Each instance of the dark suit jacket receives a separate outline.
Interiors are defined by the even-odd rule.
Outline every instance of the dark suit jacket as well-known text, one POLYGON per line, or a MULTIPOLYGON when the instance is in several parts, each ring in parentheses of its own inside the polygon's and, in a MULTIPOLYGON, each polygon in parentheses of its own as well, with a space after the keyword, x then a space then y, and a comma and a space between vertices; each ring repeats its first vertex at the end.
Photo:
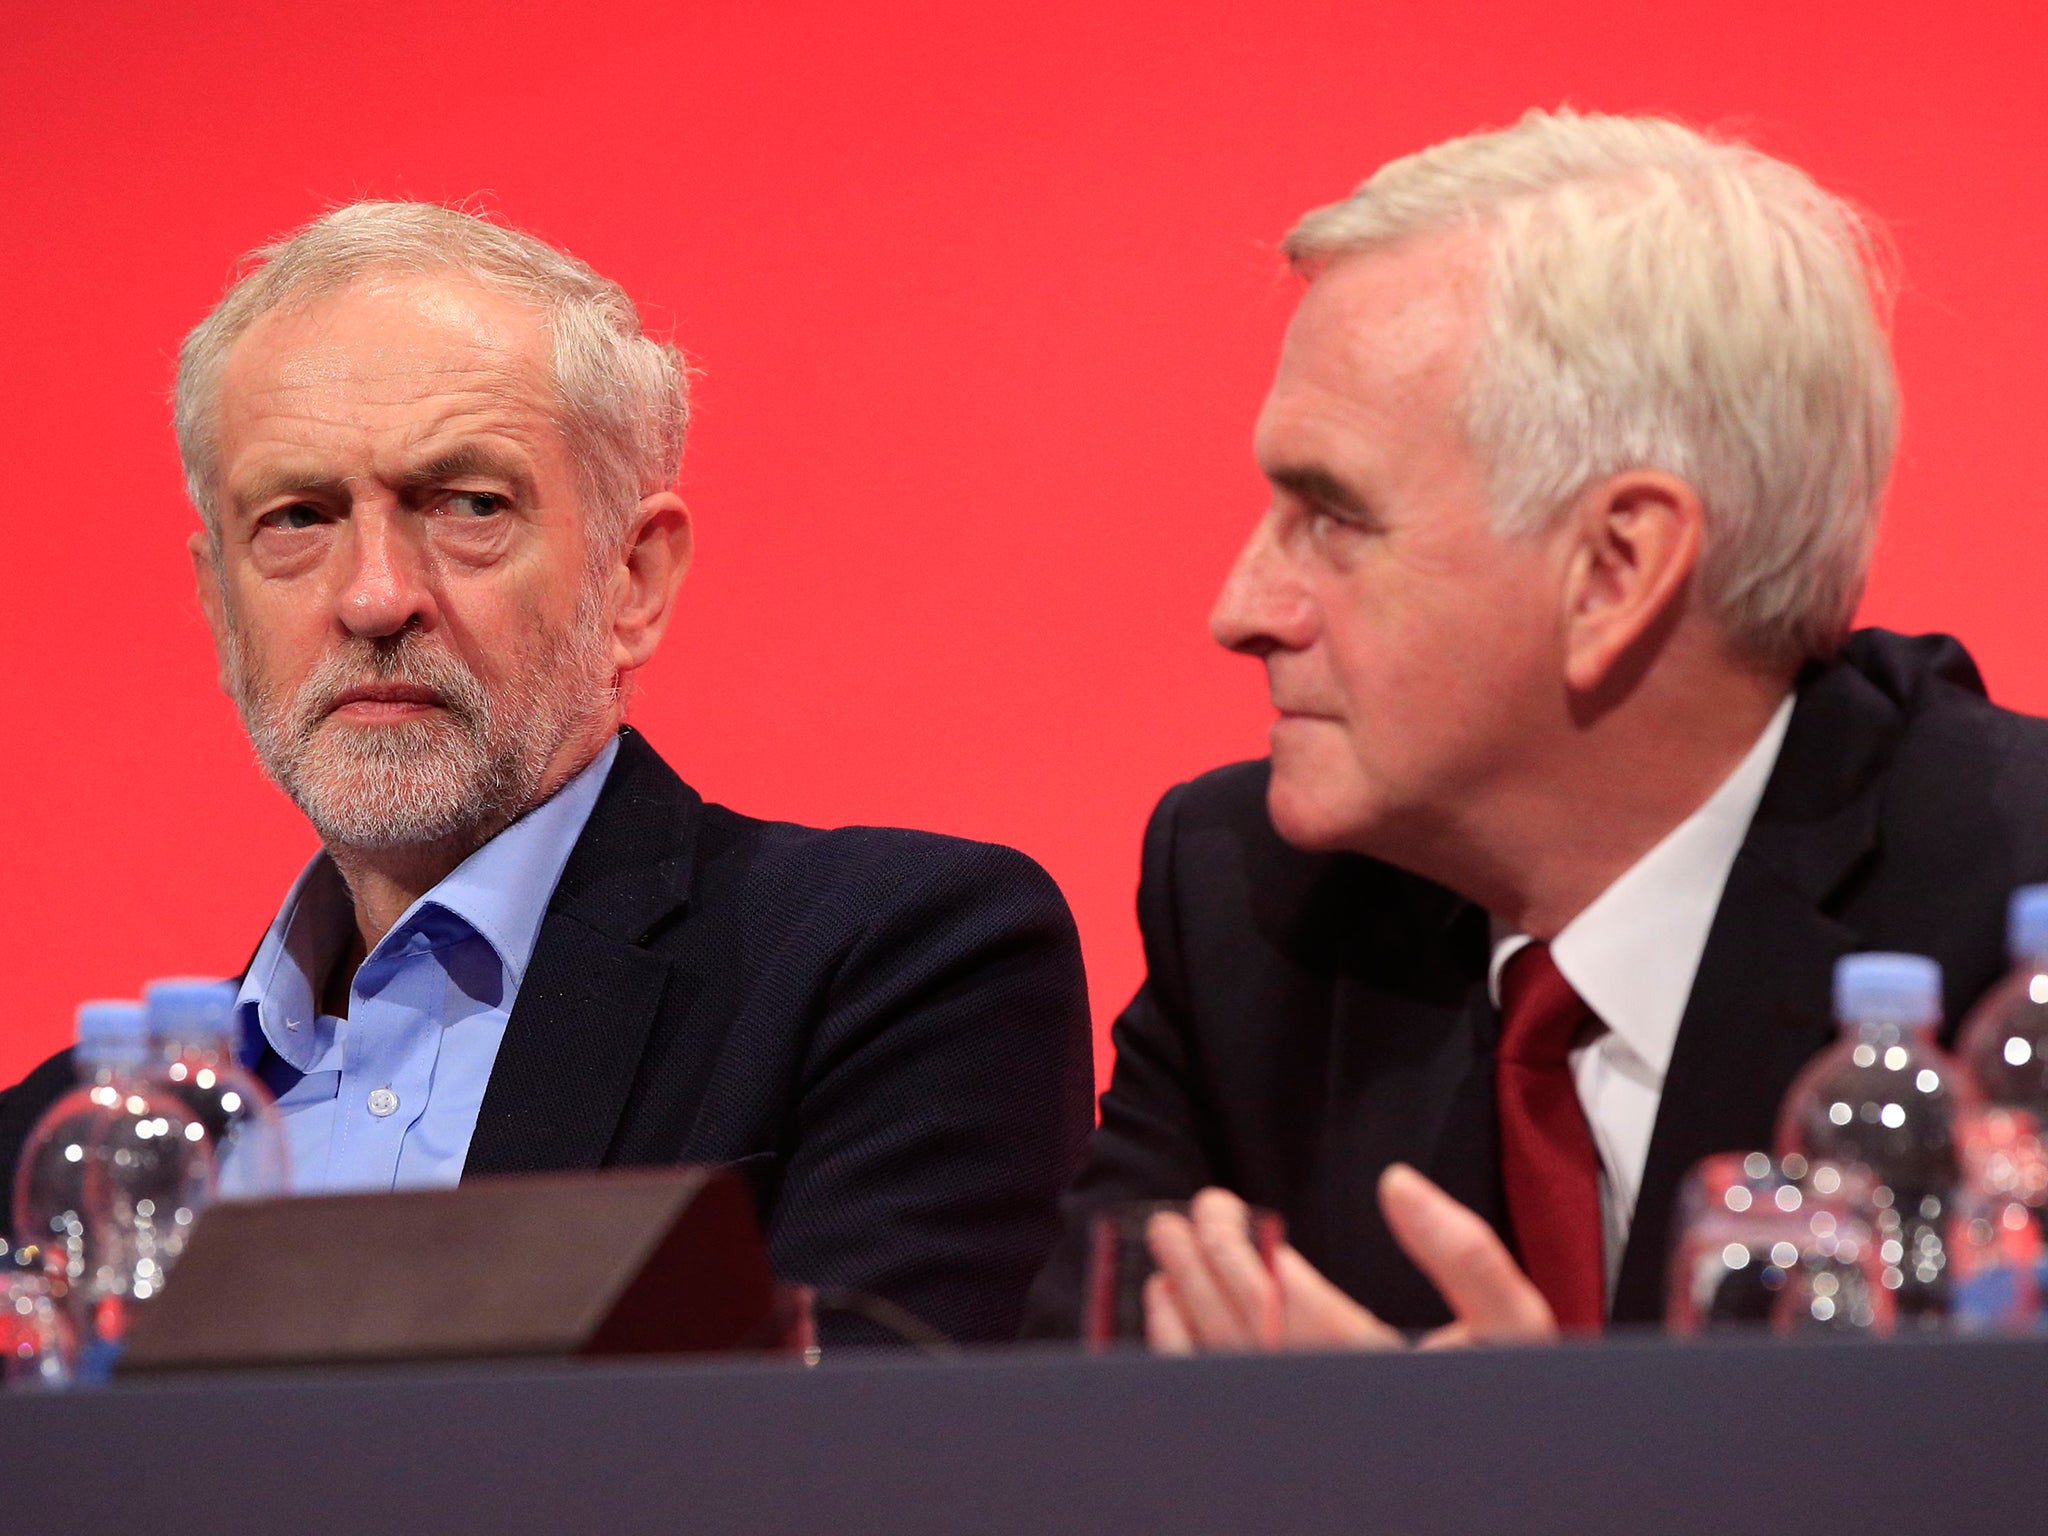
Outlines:
MULTIPOLYGON (((1279 841, 1265 813, 1266 765, 1246 764, 1213 772, 1166 795, 1148 830, 1138 905, 1149 977, 1114 1029, 1117 1062, 1084 1172, 1069 1198, 1061 1244, 1033 1293, 1028 1331, 1048 1335, 1074 1331, 1088 1210, 1110 1201, 1183 1197, 1219 1183, 1284 1214, 1292 1240, 1333 1281, 1393 1324, 1423 1329, 1448 1319, 1440 1300, 1395 1245, 1375 1205, 1375 1179, 1389 1161, 1409 1161, 1484 1215, 1512 1242, 1498 1170, 1492 1075, 1498 1021, 1485 986, 1490 937, 1485 913, 1442 887, 1361 856, 1308 856, 1279 841)), ((1612 1308, 1618 1323, 1660 1320, 1675 1193, 1689 1167, 1707 1153, 1770 1146, 1777 1107, 1794 1073, 1831 1038, 1830 980, 1835 959, 1859 948, 1921 952, 1942 962, 1951 1020, 2002 973, 2005 901, 2014 886, 2048 878, 2048 723, 1991 707, 1969 657, 1952 640, 1864 631, 1835 663, 1807 669, 1777 765, 1719 903, 1675 1045, 1612 1308)))
MULTIPOLYGON (((699 1162, 738 1163, 754 1184, 772 1261, 781 1278, 876 1293, 957 1339, 1014 1337, 1026 1288, 1051 1243, 1058 1193, 1073 1172, 1090 1123, 1091 1043, 1078 936, 1058 888, 1029 858, 1005 848, 910 831, 864 828, 825 831, 755 820, 703 801, 631 730, 552 897, 486 1090, 465 1174, 699 1162)), ((73 1080, 67 1052, 0 1098, 0 1206, 5 1206, 21 1141, 43 1107, 73 1080)), ((876 1339, 867 1326, 827 1315, 820 1330, 827 1342, 876 1339)))

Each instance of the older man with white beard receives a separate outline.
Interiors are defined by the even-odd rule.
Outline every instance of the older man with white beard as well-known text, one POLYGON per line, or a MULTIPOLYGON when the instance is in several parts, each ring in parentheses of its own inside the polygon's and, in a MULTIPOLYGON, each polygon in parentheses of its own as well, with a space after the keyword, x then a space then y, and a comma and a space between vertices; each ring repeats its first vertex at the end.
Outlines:
MULTIPOLYGON (((248 964, 237 1003, 250 1058, 278 1093, 301 1191, 448 1185, 471 1173, 685 1162, 738 1163, 752 1179, 775 1267, 785 1279, 879 1295, 959 1338, 1009 1336, 1089 1122, 1090 1048, 1081 964, 1070 914, 1044 872, 1011 850, 892 829, 820 831, 747 819, 699 799, 623 721, 631 680, 659 645, 691 556, 691 517, 673 488, 687 420, 683 367, 673 347, 649 338, 621 288, 543 242, 441 206, 367 203, 338 209, 263 252, 182 348, 175 414, 189 492, 203 523, 189 547, 222 672, 265 770, 303 810, 323 841, 248 964)), ((60 1056, 0 1099, 0 1163, 73 1073, 60 1056)), ((873 1337, 827 1317, 825 1338, 873 1337)))

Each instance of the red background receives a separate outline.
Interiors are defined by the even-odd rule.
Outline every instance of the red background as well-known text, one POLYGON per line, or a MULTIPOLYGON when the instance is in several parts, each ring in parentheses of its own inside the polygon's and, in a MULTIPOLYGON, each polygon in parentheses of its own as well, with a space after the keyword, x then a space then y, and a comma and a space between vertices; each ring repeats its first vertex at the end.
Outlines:
POLYGON ((1907 284, 1897 317, 1907 432, 1866 617, 1964 633, 2006 703, 2048 710, 2048 660, 2038 653, 2037 467, 2048 323, 2043 301, 2048 29, 2040 7, 1604 3, 1083 4, 982 0, 973 5, 397 3, 13 6, 0 45, 0 424, 7 746, 0 764, 0 1082, 66 1039, 76 999, 131 992, 151 974, 238 967, 312 843, 298 815, 260 779, 213 676, 181 546, 188 527, 166 415, 171 353, 247 247, 353 195, 474 196, 622 280, 703 369, 684 490, 699 516, 699 564, 635 718, 698 788, 743 810, 819 823, 911 823, 1020 845, 1056 875, 1080 918, 1102 1028, 1140 977, 1130 905, 1143 817, 1171 781, 1261 749, 1266 713, 1257 671, 1208 643, 1204 613, 1261 500, 1246 441, 1291 295, 1271 246, 1299 211, 1342 194, 1382 159, 1542 103, 1667 112, 1740 130, 1883 213, 1895 230, 1907 284))

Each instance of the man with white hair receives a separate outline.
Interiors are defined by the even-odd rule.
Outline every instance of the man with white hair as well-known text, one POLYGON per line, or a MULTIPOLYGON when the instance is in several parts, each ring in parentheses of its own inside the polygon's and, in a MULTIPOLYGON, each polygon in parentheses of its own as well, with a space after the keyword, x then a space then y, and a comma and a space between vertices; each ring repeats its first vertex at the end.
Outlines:
POLYGON ((1139 901, 1149 978, 1116 1026, 1117 1065, 1060 1249, 1034 1294, 1032 1331, 1072 1330, 1088 1216, 1115 1202, 1195 1199, 1191 1217, 1153 1217, 1146 1326, 1161 1349, 1529 1338, 1660 1319, 1677 1184, 1701 1155, 1769 1145, 1784 1088, 1831 1035, 1828 979, 1850 949, 1906 949, 1942 961, 1951 1019, 1998 976, 2007 893, 2048 872, 2048 726, 1992 707, 1955 642, 1851 631, 1894 442, 1896 403, 1870 234, 1857 215, 1790 165, 1670 123, 1558 112, 1399 159, 1294 228, 1283 248, 1306 282, 1254 440, 1273 498, 1225 584, 1210 623, 1219 643, 1263 661, 1277 717, 1268 761, 1218 770, 1168 794, 1148 829, 1139 901), (1247 1242, 1244 1202, 1279 1210, 1292 1238, 1270 1273, 1247 1242))
MULTIPOLYGON (((688 1162, 737 1164, 753 1184, 772 1260, 782 1279, 883 1298, 955 1338, 1010 1336, 1088 1126, 1090 1041, 1078 942, 1064 902, 1044 871, 1010 849, 870 827, 826 832, 754 820, 700 800, 623 720, 632 680, 657 650, 691 556, 691 518, 673 488, 686 430, 685 369, 674 347, 649 337, 620 286, 534 238, 438 205, 367 203, 337 209, 262 252, 182 348, 175 418, 190 494, 203 522, 189 549, 222 673, 265 770, 303 810, 324 844, 290 892, 243 978, 238 1007, 252 1056, 278 1092, 299 1190, 379 1189, 452 1183, 470 1174, 688 1162)), ((61 1056, 0 1100, 0 1169, 72 1070, 61 1056)), ((831 1312, 819 1324, 825 1341, 876 1338, 865 1325, 831 1312)))

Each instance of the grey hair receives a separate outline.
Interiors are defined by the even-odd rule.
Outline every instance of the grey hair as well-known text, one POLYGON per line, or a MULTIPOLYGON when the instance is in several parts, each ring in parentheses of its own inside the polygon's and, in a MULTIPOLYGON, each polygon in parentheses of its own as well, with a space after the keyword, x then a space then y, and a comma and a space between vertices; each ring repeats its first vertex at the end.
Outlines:
POLYGON ((236 343, 265 313, 339 292, 366 276, 449 273, 535 309, 548 332, 559 427, 571 451, 597 534, 618 539, 641 498, 671 485, 679 471, 688 421, 687 366, 675 345, 646 336, 637 308, 621 286, 537 238, 451 207, 421 202, 360 201, 331 210, 282 239, 249 253, 220 303, 188 334, 180 350, 175 391, 175 428, 190 498, 211 532, 218 536, 219 492, 216 434, 221 372, 236 343))
POLYGON ((1418 236, 1474 228, 1490 236, 1487 313, 1461 404, 1464 428, 1487 471, 1495 527, 1509 536, 1542 530, 1592 483, 1629 469, 1656 469, 1684 479, 1701 498, 1708 519, 1696 589, 1705 611, 1747 655, 1776 666, 1832 653, 1846 635, 1863 588, 1897 433, 1898 395, 1888 343, 1887 249, 1874 222, 1797 169, 1736 141, 1712 138, 1667 120, 1532 111, 1511 128, 1451 140, 1386 164, 1345 200, 1307 213, 1282 242, 1287 259, 1310 277, 1333 261, 1418 236))

